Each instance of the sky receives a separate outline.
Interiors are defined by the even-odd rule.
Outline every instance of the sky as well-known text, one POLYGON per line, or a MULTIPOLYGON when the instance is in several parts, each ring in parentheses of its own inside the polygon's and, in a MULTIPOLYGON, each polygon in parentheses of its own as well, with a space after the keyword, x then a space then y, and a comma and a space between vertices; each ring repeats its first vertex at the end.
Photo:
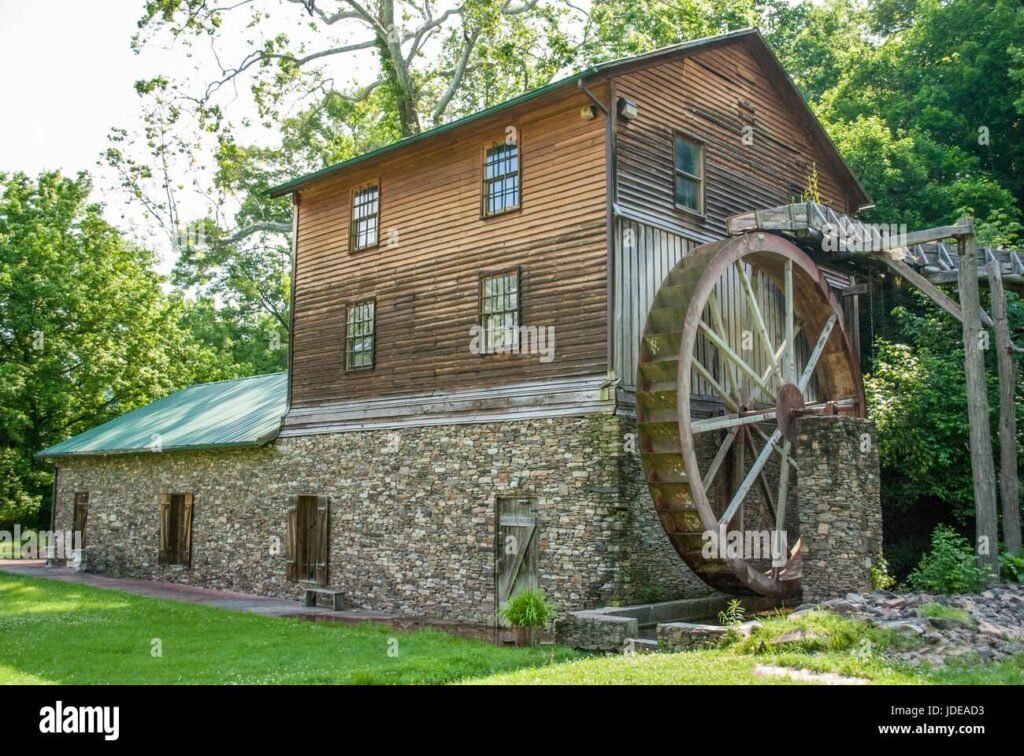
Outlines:
POLYGON ((0 0, 0 99, 4 111, 0 121, 0 170, 31 173, 56 169, 72 174, 81 170, 94 170, 111 126, 127 124, 133 118, 138 106, 132 83, 143 75, 143 64, 129 47, 140 11, 140 0, 48 0, 44 2, 0 0))

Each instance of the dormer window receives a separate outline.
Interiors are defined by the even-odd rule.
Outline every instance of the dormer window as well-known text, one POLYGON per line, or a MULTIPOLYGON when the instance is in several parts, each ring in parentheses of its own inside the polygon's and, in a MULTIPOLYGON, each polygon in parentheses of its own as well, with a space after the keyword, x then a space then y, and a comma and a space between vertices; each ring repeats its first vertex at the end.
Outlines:
POLYGON ((704 148, 702 144, 690 139, 677 131, 673 136, 674 156, 674 201, 677 208, 704 216, 704 148))
POLYGON ((353 191, 352 198, 352 211, 350 229, 350 249, 354 251, 377 246, 379 238, 379 185, 375 183, 353 191))

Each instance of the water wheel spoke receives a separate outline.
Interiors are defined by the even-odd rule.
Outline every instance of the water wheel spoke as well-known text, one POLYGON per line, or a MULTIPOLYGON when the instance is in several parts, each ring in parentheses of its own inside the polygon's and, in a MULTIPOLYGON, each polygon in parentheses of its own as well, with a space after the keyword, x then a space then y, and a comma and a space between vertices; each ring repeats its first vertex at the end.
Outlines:
POLYGON ((736 428, 746 425, 774 420, 776 416, 776 411, 773 409, 760 412, 740 415, 735 413, 694 421, 690 425, 691 433, 702 433, 715 430, 736 428))
POLYGON ((782 460, 780 470, 779 482, 778 505, 776 510, 775 523, 775 531, 781 531, 784 527, 784 523, 788 493, 789 465, 791 447, 791 443, 789 439, 783 439, 781 447, 781 456, 782 460))
POLYGON ((719 521, 719 525, 725 525, 730 522, 733 517, 743 504, 748 492, 755 482, 772 451, 782 435, 780 430, 776 429, 769 437, 760 453, 751 466, 742 482, 719 521))
MULTIPOLYGON (((799 465, 791 454, 788 459, 788 465, 792 468, 794 472, 799 472, 799 465)), ((761 428, 754 424, 753 429, 762 439, 767 442, 768 436, 761 428)), ((778 445, 776 447, 776 451, 781 457, 781 451, 778 445)))
MULTIPOLYGON (((716 334, 722 343, 728 344, 727 331, 724 325, 724 321, 720 305, 716 295, 713 291, 709 297, 709 308, 713 325, 716 334)), ((725 361, 729 384, 736 393, 734 398, 738 401, 740 400, 739 391, 740 386, 738 377, 735 366, 732 363, 725 361)))
POLYGON ((711 485, 732 445, 737 436, 738 428, 731 428, 718 450, 702 481, 704 488, 708 489, 711 485))
POLYGON ((746 374, 760 389, 766 393, 771 394, 771 390, 756 371, 732 349, 730 345, 701 320, 699 327, 705 334, 710 341, 718 348, 720 353, 746 374))
POLYGON ((785 334, 785 353, 783 371, 786 381, 792 383, 795 379, 795 343, 794 316, 795 310, 792 260, 787 259, 785 263, 784 284, 784 312, 785 334))
MULTIPOLYGON (((763 471, 758 477, 758 482, 764 497, 766 507, 771 521, 775 522, 777 519, 775 503, 770 484, 763 471)), ((755 445, 752 436, 747 442, 755 458, 760 454, 755 445)))
POLYGON ((737 261, 735 264, 743 290, 748 309, 757 328, 759 340, 770 362, 767 378, 773 372, 777 373, 780 383, 782 377, 777 365, 777 359, 774 353, 771 339, 765 323, 762 311, 742 261, 737 261))
POLYGON ((692 362, 694 370, 699 373, 702 377, 722 399, 724 404, 733 412, 738 411, 738 404, 725 388, 717 380, 705 366, 695 356, 692 362))
POLYGON ((832 314, 826 323, 812 352, 808 359, 803 372, 799 380, 798 387, 802 394, 804 393, 812 377, 817 364, 822 354, 835 325, 838 319, 837 314, 832 314))

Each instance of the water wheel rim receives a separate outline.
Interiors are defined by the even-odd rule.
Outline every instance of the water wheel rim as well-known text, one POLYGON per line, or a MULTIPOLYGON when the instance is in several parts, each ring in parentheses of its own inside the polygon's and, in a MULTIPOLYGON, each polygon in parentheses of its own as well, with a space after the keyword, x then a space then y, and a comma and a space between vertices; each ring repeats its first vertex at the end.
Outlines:
MULTIPOLYGON (((690 398, 695 347, 704 312, 716 287, 731 266, 750 262, 773 279, 788 267, 792 278, 792 310, 795 316, 797 303, 801 303, 801 314, 813 335, 822 333, 831 319, 835 337, 827 336, 817 363, 822 368, 811 373, 824 379, 822 388, 826 396, 849 398, 855 403, 855 413, 862 416, 864 404, 859 365, 842 326, 841 309, 814 262, 794 244, 774 235, 754 234, 741 237, 719 244, 714 248, 688 303, 678 350, 677 390, 677 419, 682 461, 689 483, 690 495, 703 528, 707 531, 719 532, 720 522, 714 512, 704 486, 696 449, 690 398)), ((740 558, 722 559, 740 583, 760 594, 774 596, 791 595, 799 591, 799 581, 784 581, 759 571, 749 562, 740 558)), ((780 501, 777 505, 785 512, 786 502, 780 501)), ((763 451, 769 454, 767 441, 763 451)))

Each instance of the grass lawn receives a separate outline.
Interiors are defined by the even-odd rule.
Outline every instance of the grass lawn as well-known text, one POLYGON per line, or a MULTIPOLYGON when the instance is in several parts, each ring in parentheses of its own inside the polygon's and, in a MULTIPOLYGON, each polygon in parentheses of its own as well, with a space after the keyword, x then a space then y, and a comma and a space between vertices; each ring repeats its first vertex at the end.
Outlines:
POLYGON ((671 654, 642 654, 631 656, 589 656, 560 648, 512 649, 431 631, 400 633, 379 625, 348 625, 279 619, 143 597, 118 591, 0 573, 0 683, 248 684, 401 683, 542 684, 786 684, 794 681, 755 674, 755 667, 762 665, 833 673, 883 684, 1024 684, 1024 654, 1002 664, 979 664, 970 660, 937 670, 916 669, 888 663, 876 652, 907 641, 832 614, 817 612, 797 618, 767 619, 756 634, 719 649, 671 654), (796 631, 801 631, 797 642, 781 642, 796 631), (162 655, 151 653, 158 640, 162 655), (397 639, 397 656, 388 654, 397 639))
POLYGON ((525 649, 503 648, 434 631, 399 633, 379 625, 349 625, 274 618, 143 597, 117 591, 0 573, 0 683, 131 684, 210 683, 214 684, 441 683, 562 661, 579 656, 568 650, 549 647, 525 649), (163 655, 156 657, 151 652, 158 638, 163 655), (388 656, 393 640, 397 638, 397 656, 388 656))

